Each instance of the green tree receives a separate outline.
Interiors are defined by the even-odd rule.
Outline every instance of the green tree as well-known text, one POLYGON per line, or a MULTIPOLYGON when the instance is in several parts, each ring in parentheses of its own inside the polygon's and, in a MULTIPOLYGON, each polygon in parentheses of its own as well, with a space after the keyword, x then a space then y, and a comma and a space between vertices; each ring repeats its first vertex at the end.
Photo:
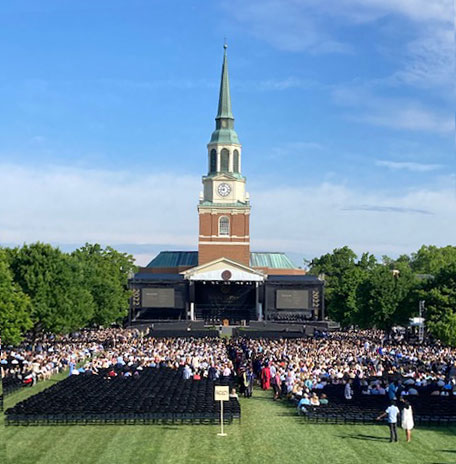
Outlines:
POLYGON ((408 299, 411 291, 417 284, 415 277, 407 264, 400 265, 396 262, 396 268, 394 272, 387 266, 378 263, 369 273, 367 277, 360 285, 357 292, 358 310, 356 317, 357 323, 363 328, 375 327, 389 331, 394 325, 398 324, 402 325, 407 323, 412 311, 411 307, 408 303, 408 299))
POLYGON ((407 264, 410 268, 411 266, 411 257, 405 254, 399 256, 399 258, 395 259, 393 259, 387 256, 386 255, 382 256, 382 261, 385 266, 392 270, 396 269, 399 265, 407 264))
POLYGON ((44 330, 56 333, 68 332, 85 326, 91 321, 94 311, 94 304, 91 294, 84 286, 84 268, 73 258, 48 244, 36 243, 11 250, 9 254, 14 279, 31 301, 31 317, 34 324, 34 331, 38 332, 44 330))
POLYGON ((456 263, 451 263, 446 266, 442 267, 433 280, 429 280, 424 283, 422 291, 420 293, 420 298, 426 301, 426 324, 430 332, 444 343, 449 345, 456 346, 456 263))
POLYGON ((437 247, 432 245, 430 246, 422 246, 417 252, 412 254, 411 262, 410 262, 412 270, 417 273, 424 274, 430 274, 435 275, 444 267, 452 263, 456 263, 456 246, 437 247))
POLYGON ((19 286, 13 282, 13 276, 8 264, 6 251, 0 249, 0 333, 4 344, 9 344, 16 345, 21 341, 25 332, 30 329, 33 325, 31 317, 31 305, 29 297, 23 293, 19 286))
POLYGON ((83 266, 84 272, 84 286, 90 293, 95 304, 94 312, 90 323, 105 326, 117 322, 121 322, 128 313, 129 304, 129 300, 131 293, 128 289, 128 278, 136 270, 133 257, 125 253, 121 253, 110 247, 104 249, 98 244, 87 244, 76 251, 71 255, 83 266))
POLYGON ((310 273, 316 275, 323 274, 325 279, 325 303, 328 316, 344 325, 354 324, 358 319, 358 287, 367 277, 371 269, 376 264, 376 260, 374 256, 367 253, 364 253, 358 262, 357 256, 349 247, 345 246, 332 252, 315 259, 310 263, 310 273))

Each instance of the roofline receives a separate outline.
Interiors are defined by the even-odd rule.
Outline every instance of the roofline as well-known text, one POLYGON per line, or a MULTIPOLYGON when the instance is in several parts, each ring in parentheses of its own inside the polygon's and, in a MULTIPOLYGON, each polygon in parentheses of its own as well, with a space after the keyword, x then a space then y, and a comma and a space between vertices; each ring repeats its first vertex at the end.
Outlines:
POLYGON ((181 272, 181 274, 187 277, 187 275, 197 272, 200 270, 220 262, 223 261, 233 265, 233 267, 238 267, 243 269, 249 272, 256 274, 265 278, 265 274, 261 271, 253 267, 244 265, 233 260, 225 257, 221 257, 212 261, 202 264, 193 267, 181 272))
POLYGON ((196 250, 161 250, 158 254, 167 252, 176 253, 198 253, 198 251, 196 250))
POLYGON ((277 251, 252 251, 249 253, 256 253, 273 254, 285 254, 286 256, 287 252, 277 251))

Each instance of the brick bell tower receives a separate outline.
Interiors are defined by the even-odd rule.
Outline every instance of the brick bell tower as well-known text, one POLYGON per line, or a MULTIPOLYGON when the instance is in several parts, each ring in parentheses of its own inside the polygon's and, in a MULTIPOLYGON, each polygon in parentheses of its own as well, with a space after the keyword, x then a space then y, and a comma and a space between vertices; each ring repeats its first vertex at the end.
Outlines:
POLYGON ((207 146, 208 150, 208 174, 202 177, 203 189, 198 207, 199 221, 198 261, 199 265, 224 257, 245 265, 249 267, 250 255, 250 241, 249 228, 250 208, 249 195, 245 190, 246 178, 241 175, 241 146, 237 134, 234 129, 234 118, 232 114, 228 71, 227 48, 225 43, 218 108, 216 119, 216 127, 207 146))

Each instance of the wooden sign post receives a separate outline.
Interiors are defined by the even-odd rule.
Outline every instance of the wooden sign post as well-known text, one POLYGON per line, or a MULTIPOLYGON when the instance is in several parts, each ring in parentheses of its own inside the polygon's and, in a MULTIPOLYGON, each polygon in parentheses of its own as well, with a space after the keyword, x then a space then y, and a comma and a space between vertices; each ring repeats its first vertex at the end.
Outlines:
POLYGON ((227 435, 224 431, 223 405, 224 400, 225 401, 229 401, 229 386, 215 386, 214 400, 216 401, 220 401, 220 412, 221 432, 216 435, 220 436, 225 436, 227 435))

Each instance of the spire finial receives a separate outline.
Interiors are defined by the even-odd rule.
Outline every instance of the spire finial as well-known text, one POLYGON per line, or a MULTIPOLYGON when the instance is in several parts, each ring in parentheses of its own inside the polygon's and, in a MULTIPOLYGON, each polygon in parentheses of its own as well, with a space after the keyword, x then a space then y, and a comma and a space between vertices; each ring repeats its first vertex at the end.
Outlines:
POLYGON ((234 118, 232 113, 230 91, 228 67, 227 47, 228 47, 226 38, 225 36, 223 45, 224 51, 220 87, 218 107, 216 118, 216 130, 212 133, 211 142, 223 142, 239 144, 239 140, 234 128, 234 118))
POLYGON ((222 70, 221 81, 220 85, 219 102, 218 111, 216 119, 223 118, 234 119, 232 114, 231 107, 230 88, 229 84, 228 67, 227 48, 226 37, 224 40, 224 52, 222 70))

